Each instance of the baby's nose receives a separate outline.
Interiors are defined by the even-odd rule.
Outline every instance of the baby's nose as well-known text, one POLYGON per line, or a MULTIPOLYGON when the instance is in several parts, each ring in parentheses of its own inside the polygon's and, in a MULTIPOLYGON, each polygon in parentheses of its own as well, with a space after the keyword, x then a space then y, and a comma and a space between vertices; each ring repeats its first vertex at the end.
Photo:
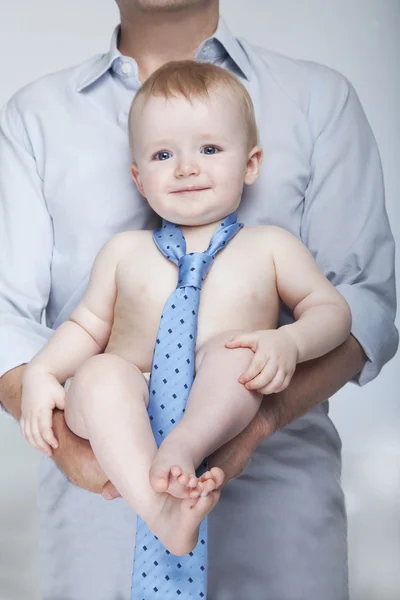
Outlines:
POLYGON ((176 177, 188 177, 194 175, 198 175, 200 171, 199 166, 197 162, 192 160, 185 160, 180 162, 176 169, 175 173, 176 177))

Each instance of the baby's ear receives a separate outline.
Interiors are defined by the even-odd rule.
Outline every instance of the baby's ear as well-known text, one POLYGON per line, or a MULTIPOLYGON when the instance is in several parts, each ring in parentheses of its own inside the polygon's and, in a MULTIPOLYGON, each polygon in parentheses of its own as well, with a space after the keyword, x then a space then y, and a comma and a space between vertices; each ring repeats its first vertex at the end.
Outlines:
POLYGON ((263 149, 259 146, 254 146, 250 151, 248 156, 244 180, 244 184, 251 184, 255 182, 259 176, 261 166, 263 158, 263 149))
POLYGON ((137 165, 134 161, 131 165, 131 174, 140 194, 144 196, 144 191, 139 172, 137 165))

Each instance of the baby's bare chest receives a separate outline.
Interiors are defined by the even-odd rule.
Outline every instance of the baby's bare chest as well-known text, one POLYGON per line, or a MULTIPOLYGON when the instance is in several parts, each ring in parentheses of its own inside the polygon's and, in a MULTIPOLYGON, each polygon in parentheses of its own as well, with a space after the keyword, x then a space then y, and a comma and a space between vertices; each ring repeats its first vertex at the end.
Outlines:
MULTIPOLYGON (((267 252, 259 252, 242 238, 239 243, 232 243, 217 255, 203 283, 200 296, 200 304, 198 320, 198 341, 220 331, 237 328, 274 327, 279 311, 279 298, 276 290, 275 273, 272 259, 267 252)), ((117 280, 118 293, 115 308, 115 325, 119 328, 140 334, 150 330, 155 334, 165 303, 178 284, 178 267, 162 255, 155 245, 150 245, 145 248, 141 257, 136 256, 130 260, 124 260, 118 265, 117 280)))

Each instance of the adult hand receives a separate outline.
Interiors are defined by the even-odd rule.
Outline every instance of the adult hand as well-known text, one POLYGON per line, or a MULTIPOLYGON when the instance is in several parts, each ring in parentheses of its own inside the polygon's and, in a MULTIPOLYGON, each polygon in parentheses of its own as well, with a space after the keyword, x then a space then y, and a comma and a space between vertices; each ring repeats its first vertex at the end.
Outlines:
POLYGON ((58 449, 52 451, 52 458, 71 482, 76 485, 91 492, 101 494, 105 485, 107 484, 108 478, 102 470, 94 454, 88 441, 77 436, 70 430, 66 424, 63 411, 55 410, 53 414, 53 424, 54 432, 59 444, 58 449))
POLYGON ((224 485, 232 479, 239 477, 243 473, 249 462, 253 453, 265 438, 272 433, 267 422, 261 405, 260 409, 251 422, 240 434, 225 444, 211 455, 208 460, 209 468, 218 467, 224 471, 225 476, 224 485))
POLYGON ((252 445, 249 445, 249 438, 243 433, 247 430, 243 432, 225 444, 213 453, 208 459, 208 468, 217 467, 221 468, 223 470, 225 477, 223 486, 231 480, 240 476, 244 471, 255 449, 252 445))

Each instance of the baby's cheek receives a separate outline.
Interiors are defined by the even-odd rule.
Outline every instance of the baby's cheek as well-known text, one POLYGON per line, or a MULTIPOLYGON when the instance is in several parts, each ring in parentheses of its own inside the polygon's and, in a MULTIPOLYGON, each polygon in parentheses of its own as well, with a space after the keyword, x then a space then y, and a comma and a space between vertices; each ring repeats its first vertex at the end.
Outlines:
POLYGON ((232 198, 232 197, 236 197, 241 196, 243 187, 244 178, 237 172, 232 172, 226 173, 223 179, 221 179, 221 188, 225 194, 232 198))
POLYGON ((159 198, 163 192, 164 188, 161 180, 160 182, 160 177, 155 174, 147 177, 143 180, 144 193, 147 198, 155 201, 159 198))
POLYGON ((224 183, 232 186, 233 187, 239 187, 243 183, 245 171, 243 165, 242 161, 236 160, 231 159, 220 165, 219 175, 224 183))

